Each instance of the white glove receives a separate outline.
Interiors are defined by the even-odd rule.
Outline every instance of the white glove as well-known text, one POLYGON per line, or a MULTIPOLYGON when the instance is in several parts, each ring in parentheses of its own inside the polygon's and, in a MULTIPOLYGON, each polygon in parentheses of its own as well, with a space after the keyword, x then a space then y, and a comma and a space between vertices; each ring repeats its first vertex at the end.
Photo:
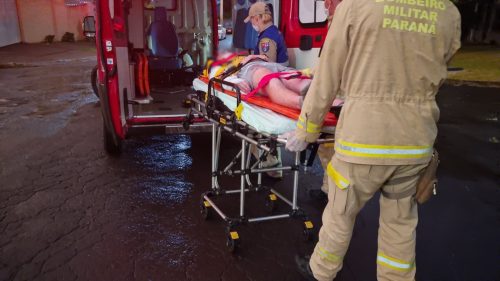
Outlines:
POLYGON ((287 139, 286 148, 288 150, 294 152, 299 152, 304 150, 307 148, 308 144, 306 141, 298 139, 296 136, 295 131, 290 131, 292 132, 288 132, 281 136, 287 139))

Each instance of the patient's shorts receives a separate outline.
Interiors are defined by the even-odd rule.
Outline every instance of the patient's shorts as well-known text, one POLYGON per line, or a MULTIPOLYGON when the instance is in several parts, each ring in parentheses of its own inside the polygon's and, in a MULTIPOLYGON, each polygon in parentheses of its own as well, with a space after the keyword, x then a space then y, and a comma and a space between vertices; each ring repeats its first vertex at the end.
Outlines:
POLYGON ((278 63, 271 62, 257 61, 253 61, 255 62, 250 62, 241 68, 237 75, 238 77, 243 79, 247 81, 251 86, 252 84, 252 79, 254 72, 258 69, 262 67, 267 68, 270 72, 275 73, 279 72, 296 71, 296 69, 284 66, 278 63))

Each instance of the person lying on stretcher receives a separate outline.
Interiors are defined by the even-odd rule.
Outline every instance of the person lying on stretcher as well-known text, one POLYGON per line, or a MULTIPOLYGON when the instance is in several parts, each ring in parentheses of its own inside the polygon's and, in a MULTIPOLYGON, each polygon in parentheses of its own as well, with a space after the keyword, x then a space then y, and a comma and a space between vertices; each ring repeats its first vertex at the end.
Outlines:
MULTIPOLYGON (((269 97, 273 103, 300 110, 306 93, 312 80, 296 69, 290 67, 286 67, 278 63, 272 62, 268 62, 266 55, 247 55, 241 62, 242 66, 236 76, 242 80, 237 83, 240 90, 244 93, 249 93, 254 89, 259 88, 259 84, 267 75, 271 75, 277 73, 282 73, 279 77, 271 79, 257 91, 258 94, 269 97)), ((340 100, 335 100, 331 106, 340 106, 343 102, 340 100)))

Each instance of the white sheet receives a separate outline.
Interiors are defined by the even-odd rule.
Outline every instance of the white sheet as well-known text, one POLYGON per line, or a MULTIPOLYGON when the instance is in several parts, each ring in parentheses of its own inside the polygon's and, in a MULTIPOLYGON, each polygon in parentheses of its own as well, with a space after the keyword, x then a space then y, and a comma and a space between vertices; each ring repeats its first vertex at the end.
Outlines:
MULTIPOLYGON (((287 117, 268 109, 251 104, 242 101, 243 105, 242 120, 251 126, 255 128, 258 132, 262 132, 279 135, 296 129, 296 120, 287 117)), ((214 95, 218 97, 228 108, 234 111, 237 103, 236 98, 215 90, 214 95)), ((208 85, 198 78, 193 81, 193 88, 198 91, 208 92, 208 85)), ((330 133, 334 133, 335 127, 324 127, 323 131, 330 133)), ((233 77, 229 79, 240 79, 233 77)), ((229 81, 234 83, 238 81, 229 81)))

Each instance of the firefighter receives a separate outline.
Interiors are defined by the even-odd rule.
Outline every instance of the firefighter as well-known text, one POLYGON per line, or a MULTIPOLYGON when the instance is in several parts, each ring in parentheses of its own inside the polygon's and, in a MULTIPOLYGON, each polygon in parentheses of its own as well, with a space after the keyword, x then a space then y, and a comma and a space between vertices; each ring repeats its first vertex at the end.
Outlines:
POLYGON ((344 0, 337 7, 332 23, 334 29, 328 33, 316 74, 305 98, 296 131, 289 137, 286 148, 292 151, 303 151, 309 142, 314 142, 318 137, 323 119, 335 97, 341 93, 346 97, 336 131, 335 153, 327 168, 329 179, 329 201, 323 213, 323 225, 319 234, 319 240, 308 263, 306 257, 296 257, 300 271, 310 280, 333 280, 341 268, 351 238, 356 216, 362 207, 377 191, 381 190, 377 259, 377 280, 415 280, 415 244, 418 215, 414 194, 419 174, 428 164, 431 158, 436 137, 439 111, 435 98, 439 88, 446 78, 448 62, 460 46, 460 15, 456 7, 448 0, 417 1, 369 0, 344 0))
POLYGON ((342 0, 325 0, 324 3, 325 9, 328 15, 328 24, 330 25, 331 22, 337 6, 342 0))
MULTIPOLYGON (((327 170, 327 166, 329 162, 333 156, 334 152, 333 143, 326 143, 319 146, 317 151, 318 157, 323 168, 325 172, 323 178, 323 182, 320 190, 314 189, 310 191, 310 194, 318 199, 325 200, 325 196, 328 192, 328 176, 326 172, 327 170)), ((324 2, 325 10, 328 15, 328 26, 330 29, 330 25, 337 6, 342 0, 325 0, 324 2)), ((341 104, 338 96, 337 99, 334 103, 337 101, 339 105, 341 104)))
POLYGON ((258 55, 262 54, 267 56, 269 61, 279 63, 285 66, 289 66, 287 48, 283 37, 278 28, 274 25, 271 11, 266 3, 262 2, 256 2, 250 7, 248 16, 244 21, 245 23, 250 22, 255 30, 258 32, 258 42, 254 49, 254 54, 258 55))

